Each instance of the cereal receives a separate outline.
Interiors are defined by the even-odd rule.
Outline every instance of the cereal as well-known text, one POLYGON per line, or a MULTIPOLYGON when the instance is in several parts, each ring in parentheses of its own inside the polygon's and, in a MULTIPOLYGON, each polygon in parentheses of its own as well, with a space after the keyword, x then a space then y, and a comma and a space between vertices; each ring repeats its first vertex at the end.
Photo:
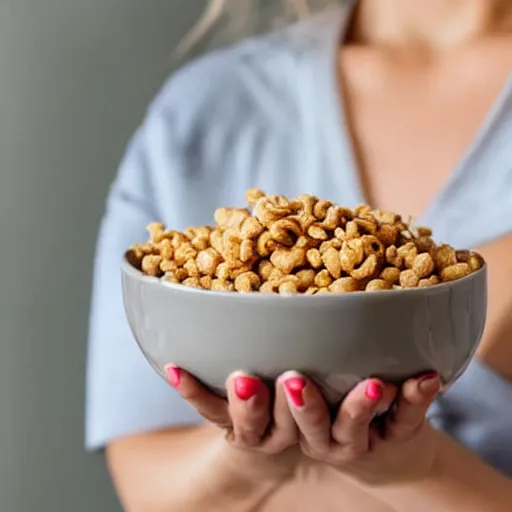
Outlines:
POLYGON ((336 293, 344 293, 357 291, 361 289, 359 282, 355 279, 351 277, 344 277, 338 279, 331 284, 329 288, 330 291, 336 293))
POLYGON ((392 284, 385 280, 381 279, 375 279, 370 281, 367 285, 365 289, 367 291, 375 291, 388 290, 392 289, 392 284))
POLYGON ((352 210, 306 194, 293 199, 278 195, 270 196, 258 189, 251 189, 245 195, 249 208, 218 208, 214 213, 215 226, 191 227, 182 232, 167 230, 160 221, 148 225, 149 241, 132 247, 128 255, 129 262, 145 274, 173 283, 213 291, 248 293, 258 292, 285 295, 313 295, 338 293, 369 292, 428 287, 460 279, 482 268, 485 262, 478 253, 467 250, 457 250, 446 244, 436 245, 429 228, 413 226, 396 213, 373 210, 367 205, 360 205, 352 210))

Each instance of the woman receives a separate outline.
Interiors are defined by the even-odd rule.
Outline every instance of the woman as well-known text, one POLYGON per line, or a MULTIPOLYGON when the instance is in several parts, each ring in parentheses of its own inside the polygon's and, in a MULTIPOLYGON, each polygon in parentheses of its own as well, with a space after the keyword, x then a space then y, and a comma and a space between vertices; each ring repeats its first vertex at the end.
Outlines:
POLYGON ((512 258, 512 2, 506 0, 362 0, 338 3, 333 9, 268 35, 214 53, 184 68, 163 87, 131 144, 109 196, 97 254, 89 358, 87 443, 90 449, 106 446, 110 470, 125 509, 136 512, 349 510, 353 512, 507 511, 512 508, 512 258), (293 196, 306 192, 347 206, 367 202, 378 208, 409 213, 434 229, 437 238, 459 247, 477 247, 489 262, 489 306, 486 333, 474 361, 453 388, 436 400, 440 385, 436 375, 424 375, 397 388, 374 379, 360 384, 347 396, 332 424, 321 394, 307 378, 290 370, 278 380, 276 402, 270 411, 268 389, 253 377, 238 372, 228 380, 229 402, 213 397, 187 373, 171 366, 168 374, 174 393, 147 366, 132 340, 123 310, 117 265, 124 248, 145 237, 145 226, 156 218, 175 228, 206 224, 217 205, 242 204, 244 189, 252 187, 293 196), (385 438, 376 436, 370 418, 397 399, 396 412, 387 419, 385 438))

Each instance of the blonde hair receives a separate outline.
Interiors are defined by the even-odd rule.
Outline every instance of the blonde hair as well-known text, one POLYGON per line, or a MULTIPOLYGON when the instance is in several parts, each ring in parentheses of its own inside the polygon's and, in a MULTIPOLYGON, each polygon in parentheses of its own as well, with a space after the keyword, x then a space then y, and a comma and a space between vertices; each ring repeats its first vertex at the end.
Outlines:
POLYGON ((304 19, 340 1, 341 0, 210 0, 200 20, 182 40, 177 49, 177 57, 181 58, 199 45, 205 46, 210 49, 232 43, 249 36, 276 29, 283 25, 304 19))

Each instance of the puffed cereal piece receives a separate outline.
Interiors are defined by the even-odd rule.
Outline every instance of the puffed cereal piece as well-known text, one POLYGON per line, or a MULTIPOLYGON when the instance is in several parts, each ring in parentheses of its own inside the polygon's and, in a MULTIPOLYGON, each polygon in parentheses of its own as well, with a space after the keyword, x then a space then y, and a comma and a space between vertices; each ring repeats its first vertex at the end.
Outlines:
POLYGON ((249 239, 246 239, 241 242, 239 251, 239 255, 240 261, 244 264, 257 259, 257 253, 255 244, 253 240, 249 239))
POLYGON ((345 234, 346 240, 358 239, 360 237, 359 228, 356 222, 354 221, 348 221, 345 226, 345 234))
POLYGON ((277 293, 278 282, 276 281, 265 281, 261 286, 259 290, 260 293, 277 293))
POLYGON ((396 244, 399 234, 399 230, 395 225, 391 224, 382 224, 377 231, 376 235, 379 240, 383 245, 387 247, 396 244))
POLYGON ((437 270, 442 270, 443 268, 457 264, 457 260, 456 251, 450 245, 446 244, 442 244, 436 249, 434 258, 437 270))
POLYGON ((213 281, 213 278, 209 275, 204 276, 200 277, 199 281, 202 288, 206 290, 211 290, 213 281))
POLYGON ((217 268, 222 262, 222 258, 220 254, 212 247, 211 247, 198 253, 196 260, 197 267, 200 273, 204 275, 214 276, 216 272, 217 268))
POLYGON ((340 227, 337 227, 334 231, 334 236, 342 242, 344 242, 346 239, 346 235, 344 229, 340 227))
POLYGON ((397 247, 394 245, 390 245, 392 246, 387 247, 385 253, 385 257, 388 264, 400 269, 403 267, 403 257, 399 253, 397 247))
POLYGON ((221 230, 230 229, 228 228, 240 229, 240 228, 245 220, 251 216, 250 211, 246 209, 236 208, 231 208, 221 207, 216 210, 214 214, 214 218, 217 225, 221 230))
POLYGON ((265 229, 256 218, 251 216, 245 219, 242 224, 240 230, 240 234, 242 239, 255 239, 263 233, 265 229))
POLYGON ((372 254, 366 258, 366 259, 359 267, 351 271, 350 274, 354 279, 361 280, 370 279, 375 276, 378 272, 379 268, 379 262, 377 254, 372 254))
POLYGON ((314 224, 309 227, 307 232, 308 236, 314 239, 315 240, 324 241, 328 239, 329 237, 326 230, 322 226, 317 224, 314 224))
POLYGON ((332 282, 333 280, 329 272, 325 269, 322 269, 315 277, 314 283, 317 287, 321 288, 325 288, 329 286, 332 282))
POLYGON ((263 226, 268 228, 275 222, 294 213, 292 206, 284 199, 279 200, 279 197, 270 198, 265 196, 257 200, 253 208, 253 215, 263 226))
POLYGON ((421 279, 429 277, 435 270, 435 263, 433 257, 428 253, 423 253, 418 255, 415 259, 413 263, 412 268, 418 276, 421 279))
POLYGON ((375 291, 379 291, 388 290, 392 289, 392 284, 385 280, 381 279, 374 279, 369 282, 366 286, 365 291, 371 292, 375 291))
POLYGON ((253 207, 259 199, 266 196, 266 194, 261 190, 257 188, 252 188, 248 190, 247 190, 245 195, 246 199, 246 201, 249 205, 253 207))
POLYGON ((360 290, 360 286, 358 281, 351 277, 343 277, 336 280, 329 286, 329 290, 334 293, 348 293, 358 291, 360 290))
POLYGON ((273 240, 281 244, 288 246, 294 245, 298 237, 302 236, 302 228, 298 220, 290 218, 284 218, 273 222, 269 229, 269 232, 273 240))
POLYGON ((318 221, 322 221, 326 218, 328 209, 332 206, 332 202, 325 200, 318 200, 315 204, 313 208, 313 214, 318 221))
POLYGON ((329 247, 321 256, 323 264, 333 278, 337 279, 341 277, 342 272, 342 268, 340 258, 340 252, 333 247, 329 247))
POLYGON ((273 239, 271 235, 267 230, 258 237, 256 246, 257 252, 260 257, 266 257, 270 255, 274 251, 277 246, 276 242, 273 239))
POLYGON ((440 274, 441 281, 445 282, 449 281, 453 281, 459 279, 468 275, 471 273, 471 266, 467 263, 458 263, 442 268, 440 274))
POLYGON ((231 269, 227 263, 225 262, 221 262, 217 267, 215 272, 215 276, 219 279, 223 281, 228 281, 231 277, 231 269))
POLYGON ((378 227, 375 220, 371 220, 364 218, 356 218, 353 222, 357 225, 359 233, 369 235, 376 235, 378 227))
POLYGON ((278 293, 281 295, 289 296, 298 294, 299 293, 298 288, 296 283, 290 282, 286 282, 281 284, 280 284, 278 288, 278 293))
POLYGON ((408 269, 412 269, 415 260, 418 255, 418 250, 414 242, 411 241, 406 243, 403 245, 397 248, 397 252, 403 259, 405 265, 408 269))
POLYGON ((197 250, 187 241, 175 248, 174 258, 176 262, 180 267, 184 265, 188 260, 193 259, 197 256, 197 250))
POLYGON ((265 259, 266 260, 261 260, 258 265, 258 273, 260 277, 263 281, 267 281, 275 267, 273 265, 270 261, 265 259))
POLYGON ((234 282, 234 287, 236 291, 245 293, 250 292, 257 291, 261 285, 261 281, 259 276, 255 273, 251 271, 247 271, 237 276, 234 282))
POLYGON ((271 254, 270 259, 273 265, 285 274, 289 274, 296 268, 304 266, 306 262, 306 251, 301 248, 294 247, 290 249, 284 248, 277 249, 271 254))
POLYGON ((161 272, 160 265, 162 261, 161 256, 157 255, 145 255, 142 260, 141 267, 142 271, 148 275, 156 277, 162 275, 162 270, 161 272))
POLYGON ((149 233, 151 242, 155 243, 159 243, 162 240, 165 229, 165 227, 163 223, 157 222, 153 222, 148 225, 146 229, 149 233))
POLYGON ((430 277, 422 279, 421 278, 418 284, 418 287, 427 287, 436 285, 440 283, 439 277, 435 275, 431 275, 430 277))
POLYGON ((223 236, 221 230, 217 229, 215 229, 210 233, 209 240, 210 244, 212 248, 213 248, 220 254, 222 254, 224 250, 223 240, 223 236))
POLYGON ((171 272, 175 272, 177 271, 179 267, 175 260, 171 260, 163 259, 160 264, 160 270, 164 273, 171 272))
POLYGON ((314 248, 313 249, 309 249, 306 254, 307 260, 310 265, 315 269, 316 269, 320 268, 323 264, 322 260, 322 256, 319 250, 314 248))
POLYGON ((336 229, 336 227, 339 227, 340 219, 340 211, 338 207, 332 205, 327 209, 325 217, 321 224, 324 228, 331 231, 336 229))
POLYGON ((188 277, 190 278, 186 278, 182 283, 183 285, 191 287, 200 288, 201 288, 201 284, 200 283, 199 278, 195 277, 188 277))
POLYGON ((382 271, 380 275, 380 279, 384 280, 390 284, 392 285, 397 284, 399 283, 400 277, 400 269, 395 267, 387 267, 382 270, 382 271))
POLYGON ((472 251, 466 250, 460 250, 456 252, 457 262, 468 263, 470 267, 473 272, 478 270, 483 267, 484 263, 483 258, 478 254, 472 251))
POLYGON ((373 235, 363 235, 361 238, 361 242, 363 250, 365 255, 368 256, 372 254, 376 254, 379 259, 383 259, 385 254, 385 249, 383 245, 377 237, 373 235))
POLYGON ((222 279, 216 278, 218 279, 213 279, 211 285, 211 290, 214 291, 234 291, 234 284, 222 279))
POLYGON ((420 279, 418 275, 412 269, 408 269, 401 272, 399 281, 401 288, 414 288, 418 286, 420 279))
POLYGON ((343 243, 340 239, 334 238, 329 239, 331 240, 327 240, 321 243, 319 249, 320 254, 324 254, 328 249, 333 248, 340 250, 342 247, 343 243))
POLYGON ((316 275, 315 270, 311 269, 306 269, 298 271, 295 275, 298 279, 298 287, 301 292, 313 286, 316 275))
POLYGON ((189 278, 199 278, 200 276, 200 272, 197 265, 196 261, 194 259, 190 259, 183 265, 183 269, 187 272, 189 278))

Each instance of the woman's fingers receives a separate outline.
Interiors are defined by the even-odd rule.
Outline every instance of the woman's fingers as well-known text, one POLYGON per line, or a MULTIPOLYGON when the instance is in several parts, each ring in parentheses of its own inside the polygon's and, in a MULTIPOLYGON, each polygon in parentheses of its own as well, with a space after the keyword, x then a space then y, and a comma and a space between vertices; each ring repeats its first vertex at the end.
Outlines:
POLYGON ((287 372, 280 377, 278 382, 285 390, 291 412, 300 432, 303 449, 307 454, 315 458, 323 458, 327 457, 334 462, 354 460, 369 450, 370 425, 376 413, 388 409, 396 398, 397 390, 395 386, 385 384, 375 379, 362 382, 351 391, 341 404, 337 415, 332 425, 328 407, 319 389, 310 380, 295 372, 287 372))
POLYGON ((388 417, 386 432, 386 438, 398 441, 404 441, 410 438, 420 429, 424 422, 427 411, 440 389, 440 383, 438 375, 434 373, 428 373, 417 379, 412 379, 405 382, 403 386, 392 415, 388 417))
POLYGON ((189 402, 205 419, 222 428, 227 428, 231 426, 231 421, 227 402, 209 391, 196 379, 187 372, 173 365, 165 366, 168 379, 172 386, 179 392, 180 396, 189 402))
POLYGON ((376 413, 387 410, 396 398, 397 388, 392 385, 386 385, 375 378, 359 383, 347 396, 342 403, 332 427, 332 434, 333 440, 344 448, 344 459, 353 460, 369 450, 369 434, 370 424, 376 413))
POLYGON ((275 388, 275 394, 273 416, 273 421, 270 427, 268 441, 268 447, 270 452, 277 453, 297 443, 298 439, 298 430, 297 425, 289 408, 285 392, 282 385, 277 382, 275 388))
POLYGON ((290 371, 282 375, 278 380, 278 387, 282 386, 288 400, 289 408, 303 439, 303 445, 313 456, 327 452, 331 443, 331 426, 329 410, 325 401, 319 389, 308 379, 296 372, 290 371))
POLYGON ((227 401, 211 392, 189 373, 173 365, 167 365, 166 370, 169 382, 177 389, 181 396, 191 404, 205 419, 227 431, 227 439, 238 447, 247 448, 254 448, 267 453, 278 453, 298 442, 298 431, 297 426, 288 406, 286 398, 282 389, 276 389, 276 396, 272 399, 270 391, 260 379, 242 372, 235 372, 226 380, 227 401))
POLYGON ((229 377, 226 384, 228 394, 229 412, 232 422, 232 441, 240 445, 254 447, 259 445, 265 436, 270 422, 270 395, 268 389, 261 380, 252 376, 240 372, 236 372, 229 377))

